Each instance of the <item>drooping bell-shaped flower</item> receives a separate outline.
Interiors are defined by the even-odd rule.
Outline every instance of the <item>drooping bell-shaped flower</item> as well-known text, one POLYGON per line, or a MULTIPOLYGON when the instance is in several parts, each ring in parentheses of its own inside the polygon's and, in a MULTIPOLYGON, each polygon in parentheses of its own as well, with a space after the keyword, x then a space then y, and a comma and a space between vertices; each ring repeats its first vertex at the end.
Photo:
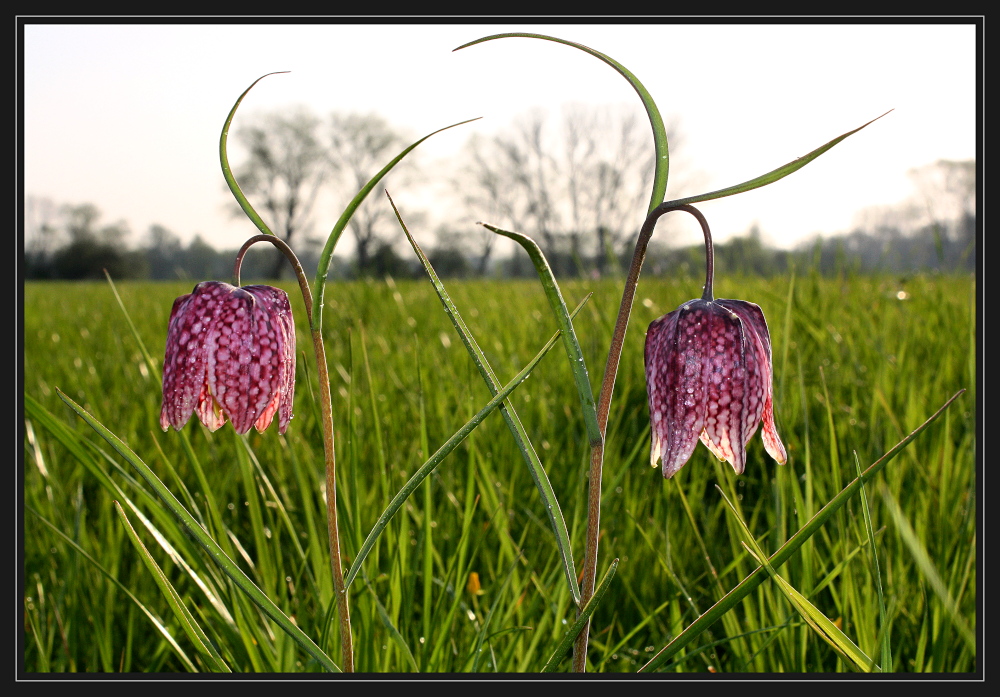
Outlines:
POLYGON ((711 238, 703 217, 699 217, 705 232, 708 261, 707 281, 702 299, 691 300, 651 323, 647 332, 644 354, 652 438, 651 463, 654 467, 661 459, 663 477, 670 478, 689 460, 699 439, 721 460, 727 460, 739 475, 746 465, 746 446, 762 420, 764 449, 780 464, 785 464, 786 454, 774 424, 772 398, 772 370, 770 338, 763 313, 757 304, 742 300, 716 299, 712 297, 713 265, 711 238))
POLYGON ((289 299, 284 291, 270 286, 256 285, 239 288, 222 282, 211 281, 197 284, 192 293, 176 298, 170 315, 163 372, 163 398, 159 425, 166 431, 171 425, 179 431, 195 411, 208 430, 215 431, 229 419, 237 433, 245 434, 254 426, 261 432, 270 424, 275 414, 279 413, 279 433, 284 433, 292 416, 295 367, 295 334, 289 299))

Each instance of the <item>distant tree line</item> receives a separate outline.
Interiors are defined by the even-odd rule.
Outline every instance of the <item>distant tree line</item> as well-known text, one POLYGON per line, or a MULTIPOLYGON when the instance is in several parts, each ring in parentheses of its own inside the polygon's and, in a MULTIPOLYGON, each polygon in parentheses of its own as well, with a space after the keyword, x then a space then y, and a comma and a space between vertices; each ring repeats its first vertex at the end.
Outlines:
MULTIPOLYGON (((451 190, 422 197, 450 210, 450 220, 437 226, 435 243, 424 248, 441 277, 528 277, 536 272, 520 248, 504 259, 496 255, 498 236, 475 224, 476 220, 528 235, 538 242, 558 277, 596 277, 620 274, 629 265, 652 175, 650 134, 640 127, 643 115, 625 110, 568 105, 558 119, 536 111, 525 115, 492 137, 470 137, 456 161, 447 164, 451 190)), ((244 152, 232 169, 247 197, 277 235, 293 246, 310 276, 315 271, 322 242, 313 232, 312 216, 319 207, 333 220, 364 183, 414 139, 397 131, 379 116, 334 113, 324 120, 305 109, 250 115, 234 135, 244 152), (333 195, 333 205, 326 202, 320 191, 333 195)), ((976 262, 976 161, 941 161, 911 171, 917 195, 901 204, 863 210, 850 233, 816 238, 788 251, 767 247, 757 226, 720 244, 722 230, 716 230, 716 268, 719 272, 768 276, 787 273, 790 267, 815 269, 821 274, 973 270, 976 262)), ((101 212, 92 204, 58 206, 48 199, 29 197, 25 203, 24 266, 26 279, 98 279, 105 268, 114 278, 179 279, 228 279, 236 250, 216 250, 198 234, 186 246, 175 232, 154 224, 136 246, 128 246, 129 229, 125 222, 101 223, 101 212)), ((330 278, 422 276, 422 270, 402 240, 401 230, 383 196, 372 195, 355 211, 344 232, 354 244, 354 259, 334 258, 330 278)), ((703 274, 704 254, 700 244, 687 248, 668 247, 654 237, 644 265, 647 274, 703 274)), ((286 261, 271 247, 257 244, 243 262, 243 279, 275 279, 288 274, 286 261)), ((448 181, 448 175, 418 176, 413 152, 391 173, 397 190, 425 193, 428 180, 448 181)), ((404 214, 412 232, 426 226, 427 212, 409 204, 404 214)), ((674 163, 682 140, 674 123, 668 127, 674 163)), ((672 195, 681 197, 693 182, 672 181, 672 195)), ((231 213, 243 217, 242 209, 232 202, 231 213)))

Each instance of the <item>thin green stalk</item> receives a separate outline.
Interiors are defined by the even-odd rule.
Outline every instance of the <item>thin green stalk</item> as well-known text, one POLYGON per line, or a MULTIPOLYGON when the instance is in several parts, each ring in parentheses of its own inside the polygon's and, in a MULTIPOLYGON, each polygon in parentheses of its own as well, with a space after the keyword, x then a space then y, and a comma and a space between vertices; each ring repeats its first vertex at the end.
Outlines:
MULTIPOLYGON (((688 204, 672 207, 658 207, 648 215, 640 231, 628 276, 626 280, 609 352, 598 402, 597 419, 602 438, 598 443, 592 445, 588 489, 588 515, 585 556, 581 597, 585 604, 593 592, 596 574, 599 547, 601 486, 606 432, 613 390, 635 293, 646 249, 658 219, 661 215, 674 210, 682 210, 695 216, 701 225, 708 245, 711 239, 706 218, 696 209, 688 204)), ((574 671, 586 672, 586 656, 589 637, 589 622, 578 637, 574 652, 574 671)), ((710 264, 706 270, 705 295, 711 295, 712 269, 710 264)))

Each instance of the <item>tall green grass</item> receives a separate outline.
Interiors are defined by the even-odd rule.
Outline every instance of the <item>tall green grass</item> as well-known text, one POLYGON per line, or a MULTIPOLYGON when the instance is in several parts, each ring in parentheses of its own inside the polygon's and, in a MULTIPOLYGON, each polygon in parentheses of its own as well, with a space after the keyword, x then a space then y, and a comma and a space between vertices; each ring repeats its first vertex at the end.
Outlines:
MULTIPOLYGON (((716 281, 716 296, 756 301, 768 317, 773 342, 776 420, 790 461, 777 467, 754 436, 742 477, 700 446, 684 469, 669 482, 648 465, 649 433, 642 356, 644 326, 698 293, 698 280, 641 279, 609 422, 603 493, 600 577, 615 557, 621 562, 592 624, 590 658, 595 671, 634 671, 757 567, 716 484, 725 492, 765 552, 773 552, 856 475, 855 453, 862 468, 887 451, 962 387, 969 390, 866 488, 877 568, 860 497, 853 498, 777 572, 881 666, 890 647, 892 671, 965 672, 976 670, 976 425, 975 288, 970 277, 821 277, 811 274, 769 280, 727 277, 716 281)), ((274 430, 237 437, 228 425, 212 435, 194 421, 180 433, 159 430, 160 387, 107 284, 29 284, 25 287, 24 592, 24 670, 29 671, 177 671, 218 669, 213 650, 231 671, 317 671, 322 668, 234 586, 121 458, 57 397, 56 387, 87 409, 143 459, 251 579, 331 657, 339 656, 326 542, 321 431, 311 358, 300 357, 294 418, 284 438, 274 430), (157 565, 208 640, 200 644, 157 581, 157 565)), ((499 414, 490 416, 421 486, 386 528, 350 590, 358 671, 540 671, 576 615, 551 527, 524 462, 499 414)), ((382 510, 415 469, 491 398, 429 283, 388 279, 329 286, 324 330, 334 398, 342 543, 348 567, 382 510)), ((660 670, 732 672, 833 672, 852 668, 806 624, 775 582, 767 581, 660 670)), ((511 397, 561 502, 577 559, 582 559, 589 449, 573 378, 560 351, 552 351, 511 397)), ((557 328, 538 282, 451 282, 448 290, 502 382, 521 370, 557 328)), ((621 284, 608 280, 564 283, 567 304, 595 292, 574 323, 592 375, 603 369, 621 284)), ((159 368, 171 302, 192 284, 120 284, 121 299, 159 368)), ((300 351, 308 348, 308 324, 293 284, 287 284, 298 324, 300 351)))

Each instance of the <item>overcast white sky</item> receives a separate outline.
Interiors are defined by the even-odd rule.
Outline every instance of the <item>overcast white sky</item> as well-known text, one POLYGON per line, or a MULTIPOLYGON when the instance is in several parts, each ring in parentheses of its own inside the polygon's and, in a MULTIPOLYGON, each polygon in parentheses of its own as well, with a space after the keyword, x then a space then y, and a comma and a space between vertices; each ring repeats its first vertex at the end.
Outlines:
MULTIPOLYGON (((895 110, 790 177, 761 190, 700 205, 720 239, 758 223, 771 244, 787 247, 814 234, 848 231, 855 213, 866 206, 898 203, 912 192, 907 170, 939 159, 976 159, 976 50, 973 24, 726 24, 696 25, 649 21, 633 24, 343 24, 309 23, 244 25, 165 24, 31 25, 24 27, 24 193, 66 203, 94 202, 104 213, 103 222, 126 219, 137 242, 152 223, 161 223, 188 241, 197 231, 218 248, 235 246, 256 232, 250 221, 231 218, 218 159, 218 132, 235 99, 256 77, 278 70, 293 71, 258 83, 242 105, 233 128, 244 114, 304 104, 323 116, 332 111, 376 112, 417 137, 452 123, 481 115, 485 119, 439 134, 419 147, 424 161, 455 155, 473 132, 492 132, 508 125, 514 117, 539 106, 554 113, 569 102, 609 105, 640 103, 628 83, 599 60, 565 45, 525 38, 502 39, 452 53, 452 48, 485 35, 510 31, 539 32, 582 43, 619 60, 645 84, 666 119, 677 117, 685 140, 670 174, 681 180, 681 164, 700 175, 704 192, 739 183, 775 168, 891 109, 895 110)), ((330 229, 345 201, 335 210, 316 210, 317 229, 330 229)), ((238 151, 231 138, 233 167, 238 165, 238 151)))

